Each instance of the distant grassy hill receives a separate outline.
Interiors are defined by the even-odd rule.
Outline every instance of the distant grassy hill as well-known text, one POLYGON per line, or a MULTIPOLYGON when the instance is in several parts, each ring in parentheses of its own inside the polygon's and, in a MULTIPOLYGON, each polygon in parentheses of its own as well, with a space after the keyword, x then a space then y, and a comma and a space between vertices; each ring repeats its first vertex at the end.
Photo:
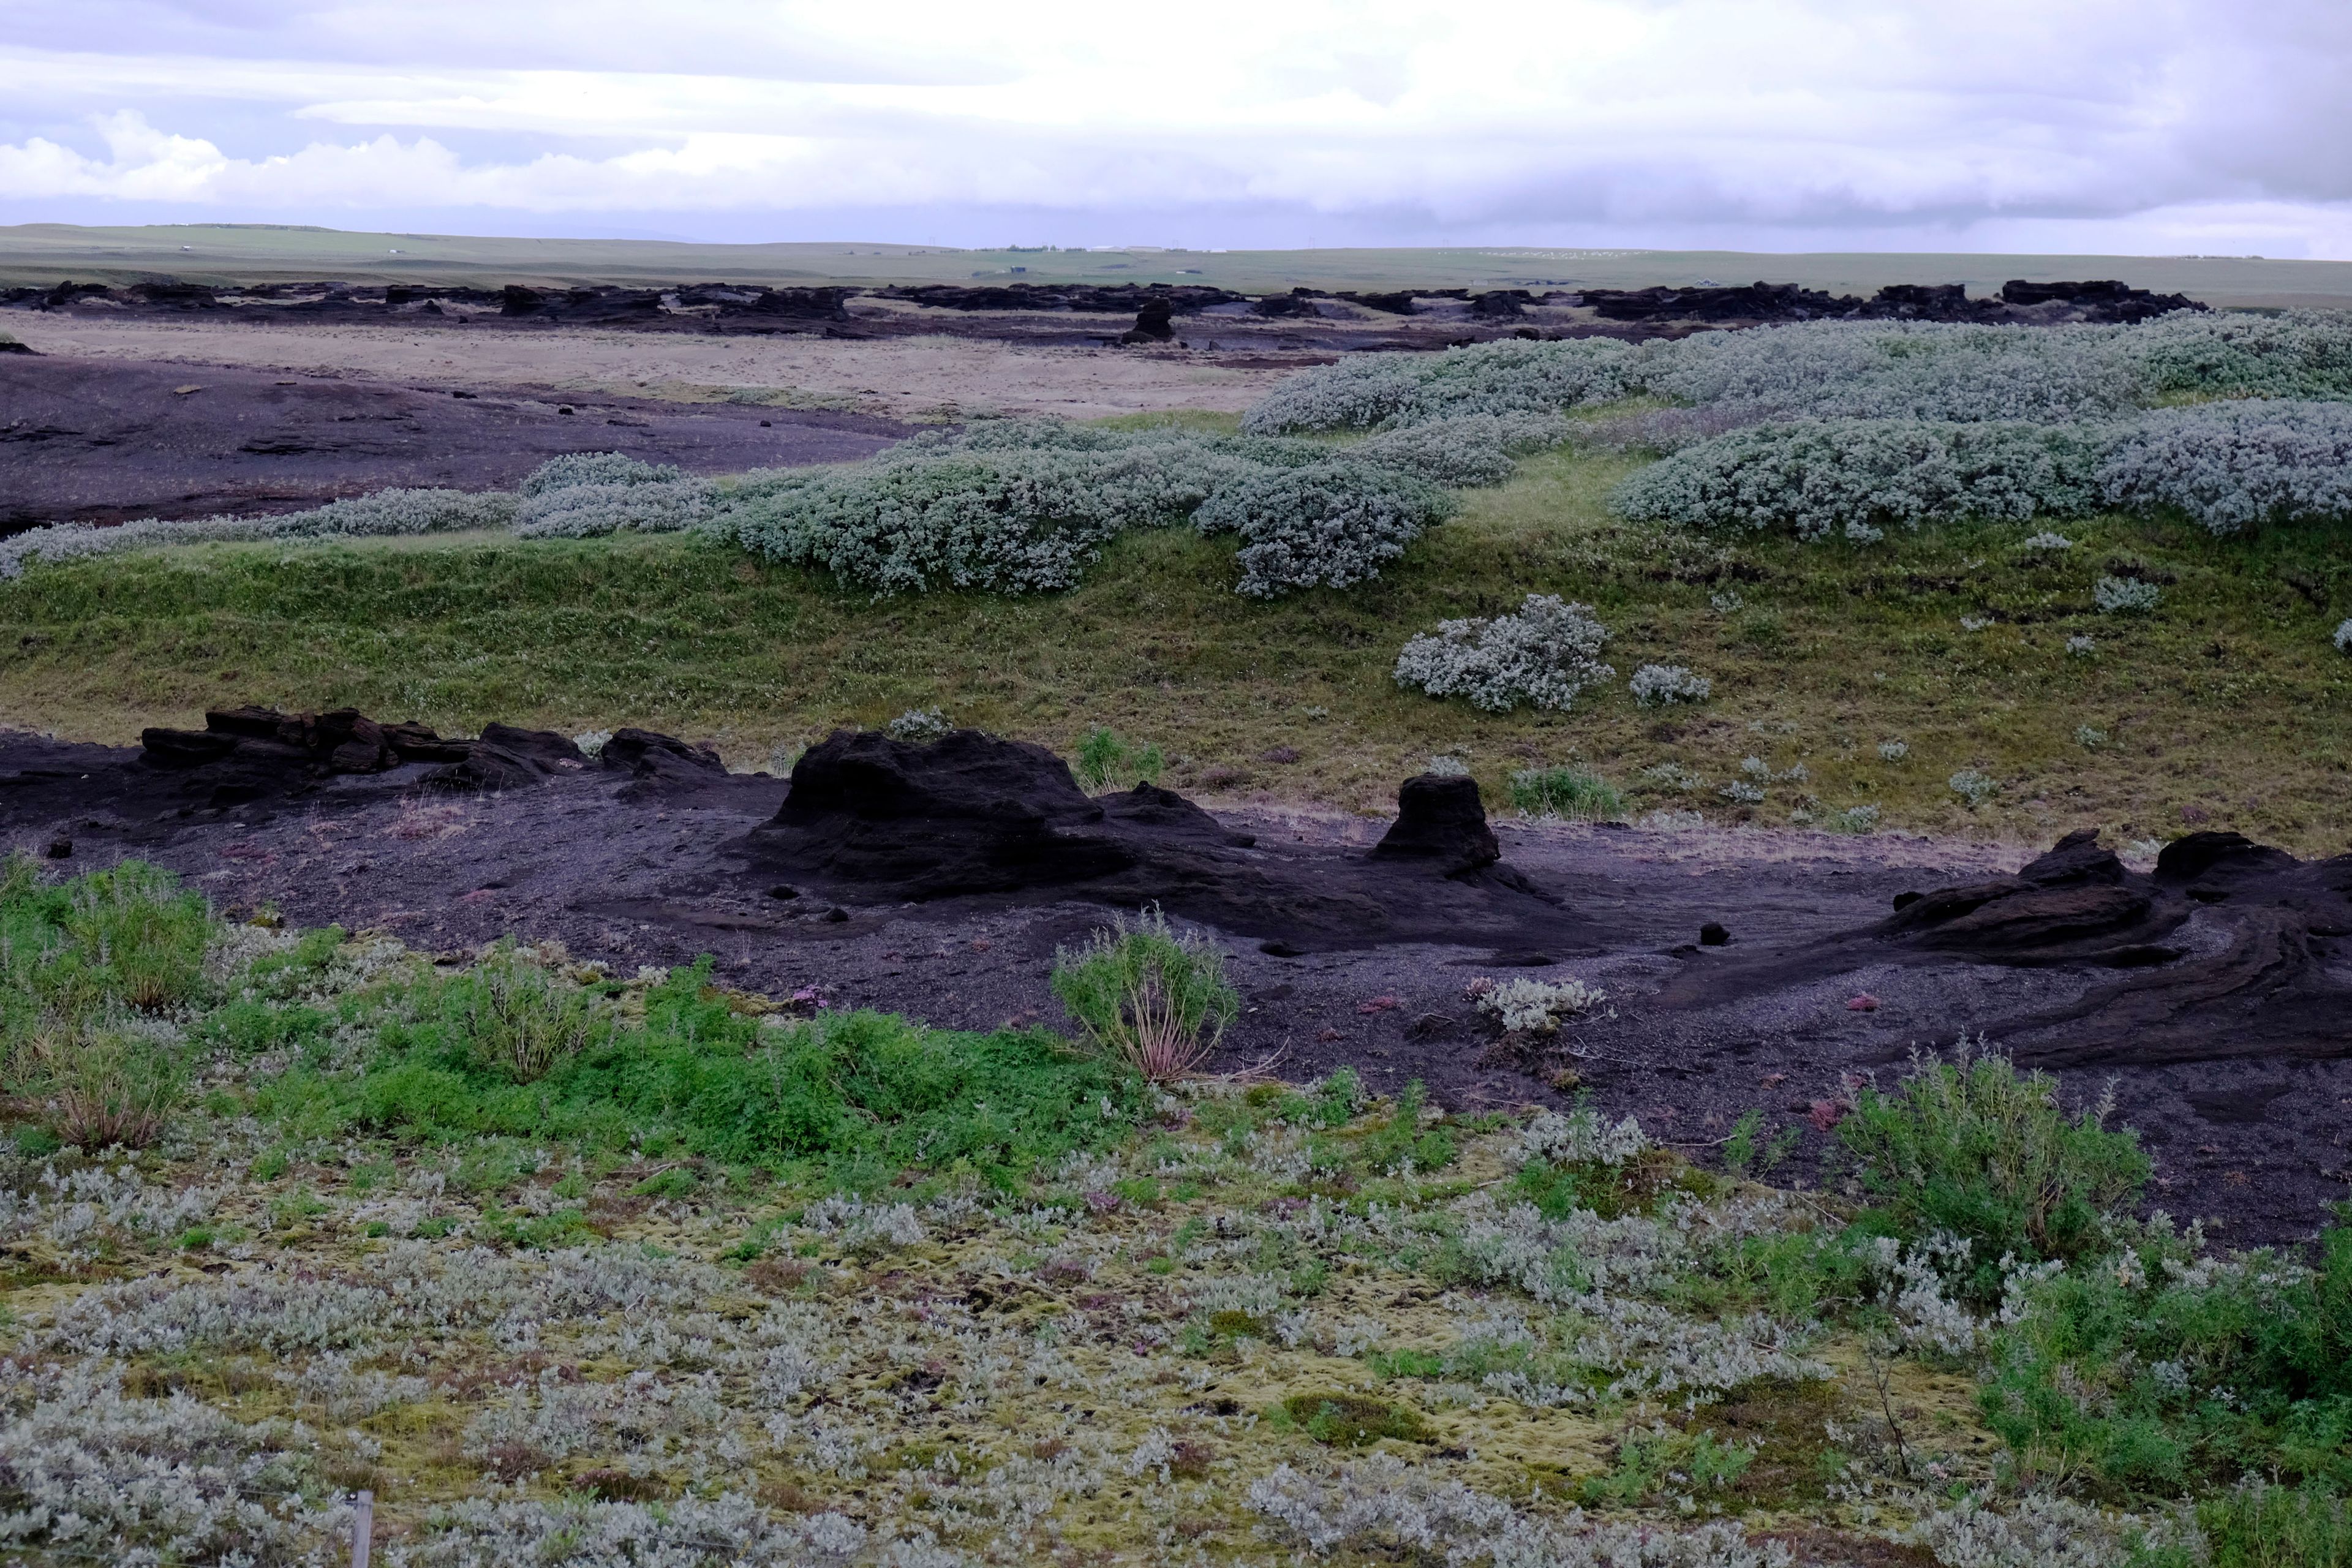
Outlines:
POLYGON ((1780 254, 1499 247, 1258 251, 961 249, 850 241, 731 245, 609 239, 541 239, 353 232, 306 226, 233 224, 103 227, 49 224, 0 226, 0 284, 51 284, 62 279, 114 283, 171 278, 220 285, 324 278, 374 283, 429 281, 456 285, 734 281, 768 284, 966 282, 976 277, 1040 282, 1192 281, 1256 293, 1303 285, 1335 288, 1581 286, 1621 288, 1767 279, 1864 295, 1888 284, 1964 282, 1981 293, 2007 281, 2116 278, 2159 292, 2185 292, 2218 306, 2268 307, 2352 305, 2352 262, 2190 257, 2016 256, 1923 253, 1780 254))
POLYGON ((1374 584, 1268 603, 1237 597, 1231 542, 1171 528, 1123 537, 1075 592, 1022 599, 952 595, 881 601, 687 535, 529 542, 494 536, 163 550, 47 568, 0 587, 0 717, 74 735, 128 742, 142 724, 190 721, 205 705, 253 700, 315 710, 344 704, 458 730, 493 719, 579 730, 632 723, 719 741, 737 763, 764 763, 773 748, 936 703, 956 720, 1068 749, 1094 723, 1163 747, 1177 788, 1381 807, 1433 752, 1460 746, 1493 797, 1513 771, 1541 763, 1588 765, 1629 793, 1634 813, 1667 808, 1778 824, 1877 805, 1885 825, 2040 838, 2095 822, 2132 838, 2223 825, 2308 851, 2342 852, 2352 828, 2352 663, 2327 638, 2352 606, 2352 561, 2314 531, 2218 539, 2191 525, 2105 518, 2064 527, 2076 547, 2053 558, 2018 550, 2032 524, 1948 526, 1863 550, 1755 535, 1722 540, 1622 522, 1603 504, 1629 459, 1561 453, 1529 460, 1508 486, 1478 493, 1374 584), (1531 591, 1590 602, 1617 635, 1608 652, 1622 679, 1567 713, 1490 715, 1399 690, 1390 673, 1402 641, 1444 617, 1497 613, 1531 591), (1685 664, 1715 679, 1715 700, 1697 709, 1639 710, 1622 678, 1648 661, 1685 664), (2090 607, 2092 580, 2122 568, 2165 584, 2152 617, 2100 616, 2090 607), (2000 792, 1971 810, 1947 782, 1963 768, 1990 774, 2000 792), (1761 769, 1764 803, 1745 809, 1723 792, 1761 769))

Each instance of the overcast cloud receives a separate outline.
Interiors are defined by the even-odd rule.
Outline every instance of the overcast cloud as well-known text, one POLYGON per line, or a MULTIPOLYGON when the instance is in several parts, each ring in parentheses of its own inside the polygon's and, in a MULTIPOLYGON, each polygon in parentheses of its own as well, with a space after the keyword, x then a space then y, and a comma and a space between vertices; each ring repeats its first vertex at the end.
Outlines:
POLYGON ((1422 0, 1201 0, 1183 7, 1035 0, 1025 5, 481 0, 93 0, 30 5, 0 10, 0 221, 302 221, 342 226, 732 239, 857 238, 961 244, 1137 242, 1202 246, 1496 243, 2352 256, 2352 4, 2345 0, 1548 0, 1470 6, 1422 0))

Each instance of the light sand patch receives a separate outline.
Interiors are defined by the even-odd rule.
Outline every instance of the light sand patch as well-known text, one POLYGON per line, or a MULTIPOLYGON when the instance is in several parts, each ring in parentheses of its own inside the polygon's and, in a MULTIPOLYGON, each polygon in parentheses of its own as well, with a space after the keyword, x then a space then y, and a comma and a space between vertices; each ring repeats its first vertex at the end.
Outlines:
POLYGON ((513 330, 481 323, 430 329, 348 325, 293 328, 228 322, 67 320, 31 313, 10 328, 40 354, 274 370, 394 382, 425 387, 537 386, 574 394, 604 393, 704 402, 739 391, 780 405, 845 405, 915 422, 992 413, 1052 415, 1082 419, 1180 409, 1236 412, 1246 407, 1292 367, 1233 368, 1192 351, 1019 345, 945 336, 874 340, 513 330))

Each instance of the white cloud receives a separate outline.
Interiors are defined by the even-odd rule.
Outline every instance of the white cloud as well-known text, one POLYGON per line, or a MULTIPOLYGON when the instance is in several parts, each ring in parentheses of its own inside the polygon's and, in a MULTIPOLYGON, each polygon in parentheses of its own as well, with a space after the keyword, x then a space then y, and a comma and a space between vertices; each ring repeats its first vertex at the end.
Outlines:
POLYGON ((1070 214, 1249 207, 1384 226, 1404 239, 1459 229, 1625 237, 1706 229, 1933 238, 2006 233, 2178 235, 2213 249, 2264 235, 2274 252, 2347 253, 2344 204, 2352 201, 2352 97, 2340 89, 2352 8, 2292 0, 2223 6, 2219 0, 1990 0, 1966 12, 1915 0, 1517 0, 1468 11, 1423 0, 1271 4, 1206 0, 1180 13, 1046 0, 1015 12, 929 2, 875 12, 795 0, 757 8, 675 4, 659 19, 615 4, 297 4, 283 16, 237 4, 181 5, 141 33, 147 53, 110 55, 22 43, 0 51, 0 78, 29 85, 50 125, 83 121, 104 146, 74 151, 58 131, 0 143, 0 200, 71 196, 350 221, 372 209, 473 208, 531 214, 833 212, 932 206, 1070 214), (229 131, 260 115, 295 152, 239 153, 229 131))

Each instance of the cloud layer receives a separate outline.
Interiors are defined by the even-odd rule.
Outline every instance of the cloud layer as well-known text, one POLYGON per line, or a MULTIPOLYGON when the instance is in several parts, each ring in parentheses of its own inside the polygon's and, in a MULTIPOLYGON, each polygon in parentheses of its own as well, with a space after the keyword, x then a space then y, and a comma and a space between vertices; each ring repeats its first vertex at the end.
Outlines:
POLYGON ((622 216, 688 233, 812 237, 811 222, 925 223, 932 231, 871 237, 1002 242, 1013 222, 1063 241, 1164 237, 1199 243, 1528 241, 2097 249, 2352 256, 2352 7, 2307 0, 2085 0, 1953 7, 1908 0, 1554 0, 1465 9, 1417 0, 1209 0, 1181 11, 1045 1, 1013 13, 965 5, 712 5, 370 3, 97 3, 45 9, 0 48, 0 76, 19 89, 0 110, 0 208, 19 220, 46 211, 266 218, 363 226, 428 210, 587 234, 622 216))

